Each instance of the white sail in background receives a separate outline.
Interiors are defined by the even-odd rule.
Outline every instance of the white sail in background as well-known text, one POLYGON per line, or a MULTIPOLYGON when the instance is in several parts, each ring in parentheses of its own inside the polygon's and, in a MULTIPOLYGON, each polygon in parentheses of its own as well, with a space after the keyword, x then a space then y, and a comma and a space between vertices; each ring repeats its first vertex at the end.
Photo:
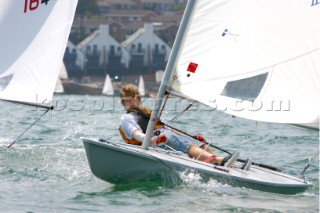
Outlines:
POLYGON ((66 68, 64 62, 63 62, 61 66, 61 68, 59 74, 59 78, 62 79, 68 79, 68 76, 66 68))
POLYGON ((33 1, 27 0, 23 1, 15 0, 0 0, 0 25, 1 33, 0 46, 2 50, 0 54, 1 61, 0 66, 0 99, 29 103, 40 104, 49 104, 52 98, 64 53, 74 16, 77 4, 77 0, 57 1, 52 0, 42 1, 33 1))
POLYGON ((174 89, 196 100, 212 107, 240 117, 256 120, 281 123, 319 123, 320 107, 320 5, 317 1, 263 0, 258 1, 252 0, 237 1, 207 0, 199 0, 197 4, 185 38, 182 50, 173 74, 177 78, 174 82, 174 89))
POLYGON ((64 93, 64 88, 62 84, 61 79, 68 79, 68 76, 66 68, 64 63, 62 63, 60 70, 59 75, 57 79, 55 88, 54 93, 64 93))
POLYGON ((114 88, 113 88, 111 80, 109 75, 107 74, 105 79, 104 88, 103 86, 102 94, 106 95, 110 95, 110 96, 114 95, 114 88))
POLYGON ((57 79, 55 88, 54 93, 59 93, 57 94, 64 93, 64 88, 59 77, 57 79))
POLYGON ((140 74, 139 80, 138 89, 141 96, 145 96, 145 86, 144 81, 142 76, 140 74))

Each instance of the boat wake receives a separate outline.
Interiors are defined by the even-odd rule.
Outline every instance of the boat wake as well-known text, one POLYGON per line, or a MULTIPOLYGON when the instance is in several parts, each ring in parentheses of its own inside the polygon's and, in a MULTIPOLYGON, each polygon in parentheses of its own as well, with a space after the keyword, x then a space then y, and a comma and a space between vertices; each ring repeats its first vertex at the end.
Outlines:
POLYGON ((83 135, 82 134, 83 132, 87 132, 88 129, 86 129, 87 124, 86 122, 82 122, 77 120, 76 121, 72 120, 69 120, 64 124, 65 128, 65 134, 63 138, 63 141, 70 139, 69 140, 76 138, 78 138, 83 135))
POLYGON ((218 194, 221 195, 227 195, 231 196, 236 195, 243 193, 243 188, 241 188, 233 187, 227 184, 224 184, 220 183, 216 180, 210 178, 209 180, 204 180, 201 176, 201 175, 191 170, 187 170, 189 171, 180 172, 179 174, 182 181, 184 185, 193 190, 201 191, 205 192, 218 194))
POLYGON ((3 148, 8 148, 8 145, 12 143, 14 141, 10 138, 0 138, 0 147, 3 148))

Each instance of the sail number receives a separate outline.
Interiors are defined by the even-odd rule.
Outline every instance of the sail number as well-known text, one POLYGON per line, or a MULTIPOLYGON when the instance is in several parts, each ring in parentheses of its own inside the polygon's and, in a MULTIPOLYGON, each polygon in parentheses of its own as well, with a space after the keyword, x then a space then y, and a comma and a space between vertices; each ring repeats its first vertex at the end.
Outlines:
POLYGON ((39 6, 40 3, 43 4, 47 5, 50 0, 41 0, 41 3, 40 0, 25 0, 24 11, 25 14, 28 10, 31 11, 36 10, 39 6))

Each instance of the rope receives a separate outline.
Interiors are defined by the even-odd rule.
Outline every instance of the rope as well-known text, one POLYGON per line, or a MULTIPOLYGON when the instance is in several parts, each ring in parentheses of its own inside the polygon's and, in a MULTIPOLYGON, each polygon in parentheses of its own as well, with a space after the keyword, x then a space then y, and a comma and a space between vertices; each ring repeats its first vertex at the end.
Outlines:
POLYGON ((172 118, 166 125, 170 125, 174 122, 179 118, 181 117, 183 113, 187 111, 192 105, 192 103, 190 103, 186 108, 177 115, 172 118))
MULTIPOLYGON (((154 136, 156 136, 160 135, 162 130, 164 130, 165 125, 166 126, 169 127, 173 129, 176 129, 171 126, 170 125, 174 122, 185 112, 192 106, 192 103, 190 104, 185 108, 187 109, 185 109, 177 115, 172 118, 168 123, 163 123, 165 124, 161 127, 162 128, 158 130, 153 133, 154 136)), ((178 131, 180 131, 179 129, 178 131)))
POLYGON ((174 81, 178 78, 175 76, 173 76, 173 80, 171 85, 170 86, 168 92, 167 90, 167 95, 165 99, 164 103, 160 111, 159 118, 158 118, 159 120, 161 116, 165 106, 168 100, 170 93, 171 90, 173 86, 174 81))
POLYGON ((318 150, 311 156, 310 157, 308 162, 301 174, 304 178, 305 182, 306 180, 305 179, 305 175, 304 174, 306 170, 310 167, 312 161, 314 161, 319 154, 319 150, 320 151, 318 147, 318 150))
POLYGON ((198 160, 208 148, 209 146, 213 146, 211 144, 214 140, 217 135, 222 131, 229 122, 230 120, 230 118, 234 117, 232 116, 228 116, 228 118, 218 131, 216 133, 213 137, 214 138, 210 141, 212 142, 207 143, 208 147, 207 145, 206 148, 202 150, 202 151, 198 156, 196 159, 198 160))
POLYGON ((31 127, 38 121, 50 110, 52 109, 48 109, 37 119, 23 132, 9 145, 8 146, 9 149, 18 139, 20 139, 31 127))

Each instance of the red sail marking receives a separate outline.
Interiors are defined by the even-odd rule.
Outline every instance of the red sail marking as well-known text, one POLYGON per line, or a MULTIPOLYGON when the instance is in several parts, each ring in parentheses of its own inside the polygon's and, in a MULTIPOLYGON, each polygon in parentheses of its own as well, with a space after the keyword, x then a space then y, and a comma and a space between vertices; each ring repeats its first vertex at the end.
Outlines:
MULTIPOLYGON (((198 64, 191 62, 190 62, 188 67, 187 70, 188 72, 195 73, 198 66, 198 64)), ((186 77, 190 77, 190 73, 186 75, 188 76, 186 77)))

